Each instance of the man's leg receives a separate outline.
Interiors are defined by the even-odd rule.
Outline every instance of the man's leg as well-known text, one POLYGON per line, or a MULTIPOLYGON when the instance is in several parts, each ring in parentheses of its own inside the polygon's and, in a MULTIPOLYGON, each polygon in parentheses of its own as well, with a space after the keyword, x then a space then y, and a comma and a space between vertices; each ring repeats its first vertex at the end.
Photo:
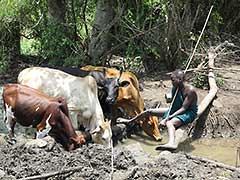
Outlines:
POLYGON ((129 120, 128 119, 120 118, 117 119, 117 123, 127 123, 135 121, 143 120, 143 119, 148 117, 151 116, 163 116, 163 114, 169 109, 167 108, 154 108, 152 109, 148 109, 142 112, 133 118, 129 120))
POLYGON ((163 145, 158 146, 156 149, 157 150, 162 150, 164 149, 169 150, 173 150, 177 149, 178 144, 175 143, 175 134, 176 128, 174 127, 178 127, 182 125, 182 121, 177 118, 172 118, 172 119, 166 122, 166 125, 168 129, 169 139, 168 143, 163 145))

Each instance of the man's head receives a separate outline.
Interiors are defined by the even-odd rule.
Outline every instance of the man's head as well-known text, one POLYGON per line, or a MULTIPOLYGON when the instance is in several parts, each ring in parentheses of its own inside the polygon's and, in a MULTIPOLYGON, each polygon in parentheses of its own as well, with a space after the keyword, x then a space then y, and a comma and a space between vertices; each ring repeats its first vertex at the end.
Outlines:
POLYGON ((176 69, 178 70, 173 71, 171 75, 171 80, 174 87, 178 87, 182 85, 183 85, 183 83, 185 80, 185 74, 182 70, 176 69))

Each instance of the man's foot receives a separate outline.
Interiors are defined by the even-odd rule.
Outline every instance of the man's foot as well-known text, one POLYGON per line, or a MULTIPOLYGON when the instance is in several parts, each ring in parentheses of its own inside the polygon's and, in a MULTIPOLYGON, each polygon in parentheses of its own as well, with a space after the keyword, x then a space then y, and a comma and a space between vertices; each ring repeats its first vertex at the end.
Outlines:
POLYGON ((165 144, 161 145, 160 145, 155 148, 155 150, 166 150, 173 151, 177 149, 177 145, 165 144))

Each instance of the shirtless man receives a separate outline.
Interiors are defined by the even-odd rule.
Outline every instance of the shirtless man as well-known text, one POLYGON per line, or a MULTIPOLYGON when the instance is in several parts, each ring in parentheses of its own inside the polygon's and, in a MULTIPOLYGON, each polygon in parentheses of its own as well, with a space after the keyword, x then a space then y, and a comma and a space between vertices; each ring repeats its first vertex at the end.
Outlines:
POLYGON ((160 123, 162 125, 167 126, 168 129, 169 139, 168 143, 163 145, 158 146, 156 149, 168 149, 172 150, 177 149, 178 144, 175 144, 175 134, 176 128, 178 128, 183 125, 193 122, 197 115, 198 108, 197 101, 197 94, 193 86, 190 85, 185 83, 185 76, 184 72, 180 70, 175 70, 171 75, 171 79, 173 87, 172 90, 172 97, 173 97, 177 91, 177 93, 171 108, 170 112, 169 114, 169 109, 164 108, 154 109, 152 110, 154 114, 157 113, 160 115, 164 114, 163 115, 163 119, 164 118, 160 123))
POLYGON ((178 128, 183 125, 193 122, 194 120, 197 116, 198 107, 197 102, 197 94, 193 86, 190 85, 185 83, 185 75, 183 71, 181 70, 175 70, 171 75, 171 79, 173 87, 172 88, 172 97, 174 97, 175 93, 177 93, 171 108, 159 108, 149 109, 140 114, 129 121, 135 121, 143 118, 149 116, 159 116, 163 117, 163 120, 161 120, 160 125, 167 126, 169 136, 169 140, 167 144, 161 145, 156 148, 156 150, 162 150, 166 149, 169 150, 173 150, 177 149, 178 144, 175 143, 175 134, 176 128, 178 128))

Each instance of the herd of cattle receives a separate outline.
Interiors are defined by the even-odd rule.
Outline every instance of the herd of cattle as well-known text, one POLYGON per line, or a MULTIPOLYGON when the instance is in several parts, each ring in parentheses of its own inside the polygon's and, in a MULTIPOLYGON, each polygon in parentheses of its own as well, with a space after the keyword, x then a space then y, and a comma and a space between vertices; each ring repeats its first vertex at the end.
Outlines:
MULTIPOLYGON (((85 143, 90 141, 108 146, 111 146, 112 139, 117 136, 118 132, 131 131, 132 125, 122 126, 116 123, 117 117, 122 116, 133 117, 140 113, 144 110, 144 103, 140 93, 139 84, 138 80, 134 74, 130 72, 125 72, 113 68, 109 68, 94 66, 85 66, 80 69, 74 68, 60 68, 38 67, 32 67, 25 69, 18 74, 18 84, 6 84, 3 89, 4 110, 5 110, 4 116, 9 133, 9 143, 15 143, 14 128, 16 121, 23 126, 31 126, 37 129, 36 138, 41 138, 49 134, 58 142, 62 144, 65 149, 70 151, 85 143), (81 130, 82 134, 77 134, 75 130, 81 130)), ((157 140, 161 139, 158 127, 158 121, 157 117, 152 116, 134 124, 140 127, 150 136, 157 140)))

